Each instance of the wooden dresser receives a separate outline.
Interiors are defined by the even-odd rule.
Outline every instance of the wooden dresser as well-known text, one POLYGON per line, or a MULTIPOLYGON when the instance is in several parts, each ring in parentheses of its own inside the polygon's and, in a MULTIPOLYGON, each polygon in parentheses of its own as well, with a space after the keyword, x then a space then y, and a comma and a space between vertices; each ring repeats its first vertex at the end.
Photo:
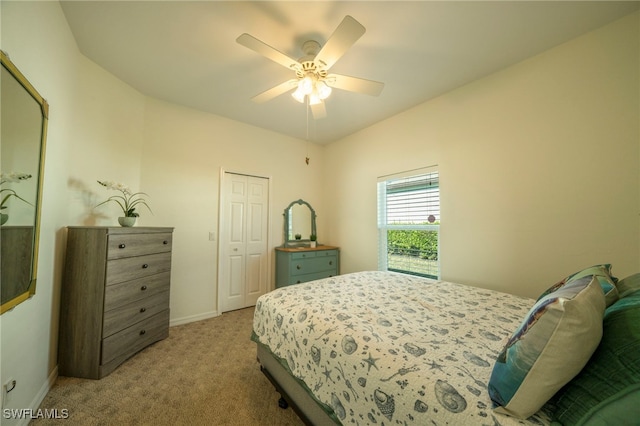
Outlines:
POLYGON ((317 246, 316 248, 284 247, 276 247, 276 288, 334 276, 339 274, 339 248, 334 246, 317 246))
POLYGON ((29 290, 31 279, 32 257, 34 230, 34 226, 1 226, 0 231, 0 282, 2 283, 1 294, 1 305, 29 290))
POLYGON ((169 320, 169 301, 172 237, 173 228, 140 227, 68 227, 65 271, 62 285, 61 298, 58 363, 60 375, 96 379, 106 376, 124 361, 145 347, 168 336, 169 320))

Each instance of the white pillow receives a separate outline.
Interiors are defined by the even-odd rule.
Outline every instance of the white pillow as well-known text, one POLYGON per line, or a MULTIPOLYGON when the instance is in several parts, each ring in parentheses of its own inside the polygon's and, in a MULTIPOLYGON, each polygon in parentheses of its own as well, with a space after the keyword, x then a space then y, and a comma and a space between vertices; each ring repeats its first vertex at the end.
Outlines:
POLYGON ((525 319, 509 340, 496 360, 489 384, 489 391, 496 412, 510 415, 524 419, 535 413, 563 386, 579 373, 596 349, 602 337, 602 324, 605 307, 605 297, 597 276, 589 275, 579 278, 571 279, 540 298, 531 309, 525 319))

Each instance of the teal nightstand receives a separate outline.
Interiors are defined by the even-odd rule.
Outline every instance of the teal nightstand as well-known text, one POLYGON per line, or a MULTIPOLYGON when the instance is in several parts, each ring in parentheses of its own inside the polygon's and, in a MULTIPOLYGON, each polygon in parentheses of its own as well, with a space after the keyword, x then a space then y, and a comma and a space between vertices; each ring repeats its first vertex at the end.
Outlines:
POLYGON ((334 276, 339 274, 339 248, 334 246, 323 246, 325 245, 314 248, 303 247, 305 248, 281 247, 276 248, 276 288, 334 276))

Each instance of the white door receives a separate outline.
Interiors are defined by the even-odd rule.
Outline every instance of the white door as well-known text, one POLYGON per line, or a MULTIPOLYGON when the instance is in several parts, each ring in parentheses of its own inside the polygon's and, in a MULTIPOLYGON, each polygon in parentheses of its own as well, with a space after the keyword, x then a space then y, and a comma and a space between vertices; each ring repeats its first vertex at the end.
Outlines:
POLYGON ((269 180, 265 178, 243 175, 225 172, 223 176, 220 233, 220 263, 219 296, 221 313, 255 305, 258 297, 267 292, 268 276, 268 228, 269 180))

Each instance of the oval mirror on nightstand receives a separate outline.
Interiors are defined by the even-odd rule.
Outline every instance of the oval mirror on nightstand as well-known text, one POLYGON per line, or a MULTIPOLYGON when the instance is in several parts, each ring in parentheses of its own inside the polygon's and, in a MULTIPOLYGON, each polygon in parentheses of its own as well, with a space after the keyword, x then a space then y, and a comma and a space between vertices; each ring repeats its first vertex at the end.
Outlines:
POLYGON ((284 243, 285 247, 302 246, 310 246, 310 235, 317 235, 316 228, 316 213, 309 203, 301 199, 291 202, 288 207, 284 210, 284 243), (301 238, 296 238, 297 235, 301 238))

